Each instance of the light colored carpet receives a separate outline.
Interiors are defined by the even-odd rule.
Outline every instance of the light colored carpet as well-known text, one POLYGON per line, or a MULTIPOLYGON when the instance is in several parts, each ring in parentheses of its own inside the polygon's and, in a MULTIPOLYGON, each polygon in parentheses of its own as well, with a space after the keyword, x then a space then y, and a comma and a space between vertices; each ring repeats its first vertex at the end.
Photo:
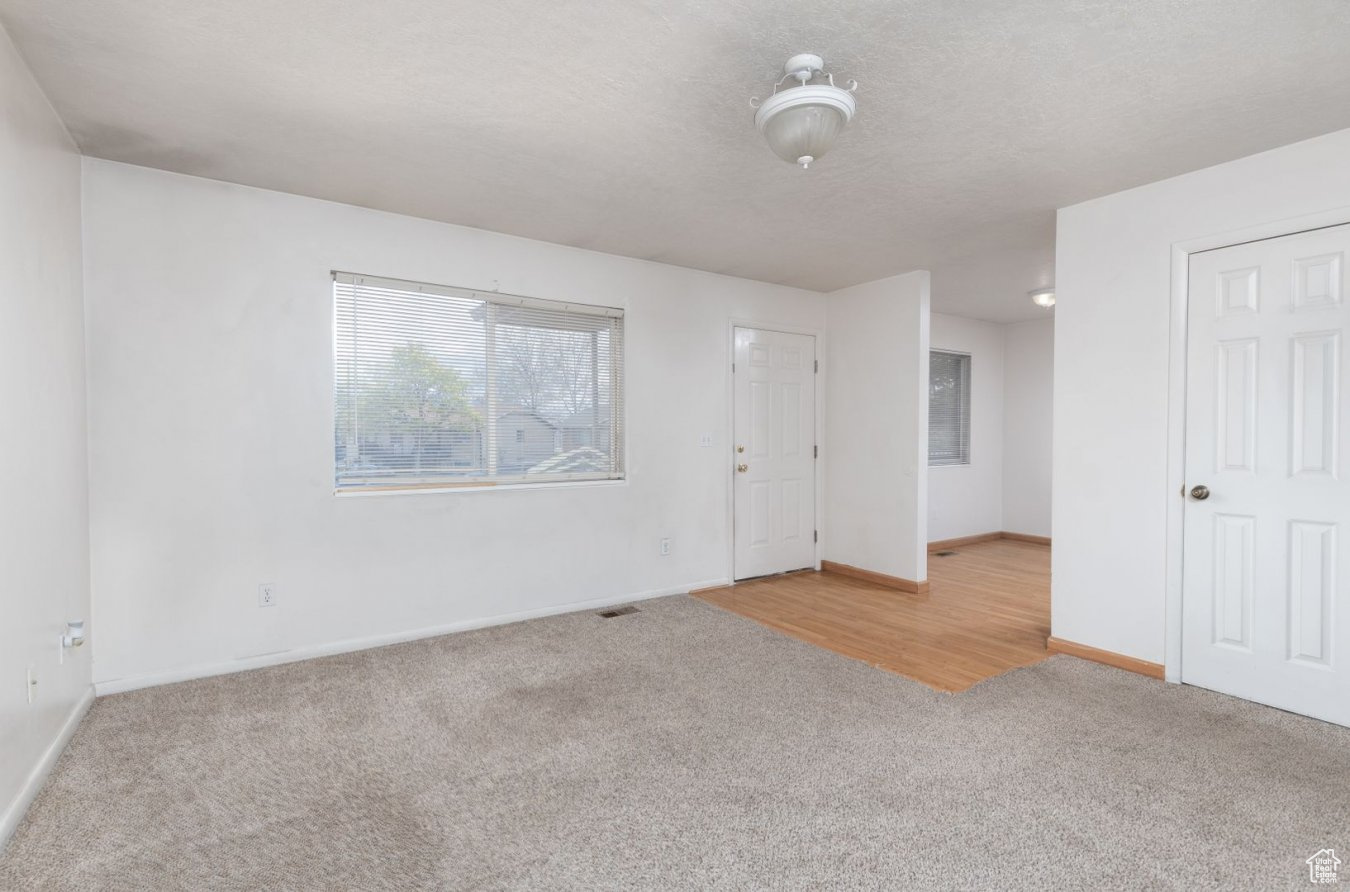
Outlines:
POLYGON ((1350 856, 1350 732, 1197 689, 1169 685, 1062 656, 950 696, 791 639, 700 601, 680 597, 642 603, 640 613, 613 619, 577 614, 98 699, 0 861, 2 889, 787 889, 1306 888, 1306 857, 1326 846, 1350 856))

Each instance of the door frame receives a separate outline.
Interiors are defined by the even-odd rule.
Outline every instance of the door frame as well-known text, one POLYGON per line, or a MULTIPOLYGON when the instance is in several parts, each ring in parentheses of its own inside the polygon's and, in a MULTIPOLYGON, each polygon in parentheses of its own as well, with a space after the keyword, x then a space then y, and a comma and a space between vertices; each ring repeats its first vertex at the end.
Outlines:
POLYGON ((815 495, 814 516, 814 527, 817 533, 813 554, 813 568, 819 572, 827 533, 823 521, 824 495, 825 491, 822 464, 827 448, 824 438, 824 398, 826 370, 824 330, 808 326, 775 324, 733 316, 728 323, 724 361, 727 399, 726 422, 725 482, 727 495, 726 522, 727 526, 726 579, 728 584, 735 585, 735 461, 733 451, 735 432, 735 383, 732 368, 735 356, 735 329, 739 327, 813 337, 815 344, 815 357, 820 369, 815 375, 814 398, 814 428, 815 442, 821 453, 816 457, 813 471, 815 495))
POLYGON ((1181 683, 1184 656, 1182 643, 1185 498, 1182 489, 1185 484, 1187 371, 1190 255, 1250 242, 1267 240, 1350 223, 1350 207, 1342 207, 1175 242, 1171 246, 1171 297, 1168 387, 1166 523, 1165 528, 1166 552, 1164 677, 1168 683, 1181 683))

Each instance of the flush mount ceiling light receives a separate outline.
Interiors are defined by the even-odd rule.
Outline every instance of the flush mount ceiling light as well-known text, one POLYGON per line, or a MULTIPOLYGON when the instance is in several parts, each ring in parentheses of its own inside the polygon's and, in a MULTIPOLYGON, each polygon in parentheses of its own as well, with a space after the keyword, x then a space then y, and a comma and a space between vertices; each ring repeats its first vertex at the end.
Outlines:
POLYGON ((1050 308, 1055 306, 1056 300, 1055 289, 1052 287, 1030 291, 1029 295, 1035 304, 1043 308, 1050 308))
POLYGON ((858 87, 857 81, 850 79, 844 88, 834 86, 833 75, 823 71, 823 58, 813 54, 798 54, 790 58, 784 66, 784 75, 774 86, 773 94, 762 102, 753 98, 750 105, 756 109, 755 123, 773 151, 783 160, 799 165, 804 169, 827 152, 839 133, 854 116, 856 105, 852 94, 858 87), (798 81, 795 85, 779 90, 788 79, 798 81), (818 78, 827 82, 810 83, 818 78))

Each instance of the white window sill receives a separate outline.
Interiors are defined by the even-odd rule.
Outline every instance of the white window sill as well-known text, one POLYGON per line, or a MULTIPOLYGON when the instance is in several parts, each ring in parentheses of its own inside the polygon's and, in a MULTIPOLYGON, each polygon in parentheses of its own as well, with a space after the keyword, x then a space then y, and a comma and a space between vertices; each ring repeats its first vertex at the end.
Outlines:
POLYGON ((586 480, 527 483, 482 484, 454 486, 419 486, 379 488, 347 488, 334 490, 334 496, 340 499, 439 494, 461 494, 531 490, 564 489, 599 487, 618 487, 627 486, 627 477, 620 479, 586 480))

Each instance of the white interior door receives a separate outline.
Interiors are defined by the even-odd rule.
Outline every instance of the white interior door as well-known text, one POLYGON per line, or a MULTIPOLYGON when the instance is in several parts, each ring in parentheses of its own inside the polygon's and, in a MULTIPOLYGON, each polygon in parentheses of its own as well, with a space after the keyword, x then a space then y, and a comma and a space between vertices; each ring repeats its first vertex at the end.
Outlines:
POLYGON ((1350 226, 1340 226, 1195 254, 1190 257, 1184 548, 1182 681, 1350 726, 1350 554, 1350 497, 1344 424, 1350 413, 1350 397, 1344 353, 1350 316, 1346 300, 1350 226))
POLYGON ((737 327, 734 333, 734 576, 736 580, 815 566, 815 342, 812 336, 737 327))

